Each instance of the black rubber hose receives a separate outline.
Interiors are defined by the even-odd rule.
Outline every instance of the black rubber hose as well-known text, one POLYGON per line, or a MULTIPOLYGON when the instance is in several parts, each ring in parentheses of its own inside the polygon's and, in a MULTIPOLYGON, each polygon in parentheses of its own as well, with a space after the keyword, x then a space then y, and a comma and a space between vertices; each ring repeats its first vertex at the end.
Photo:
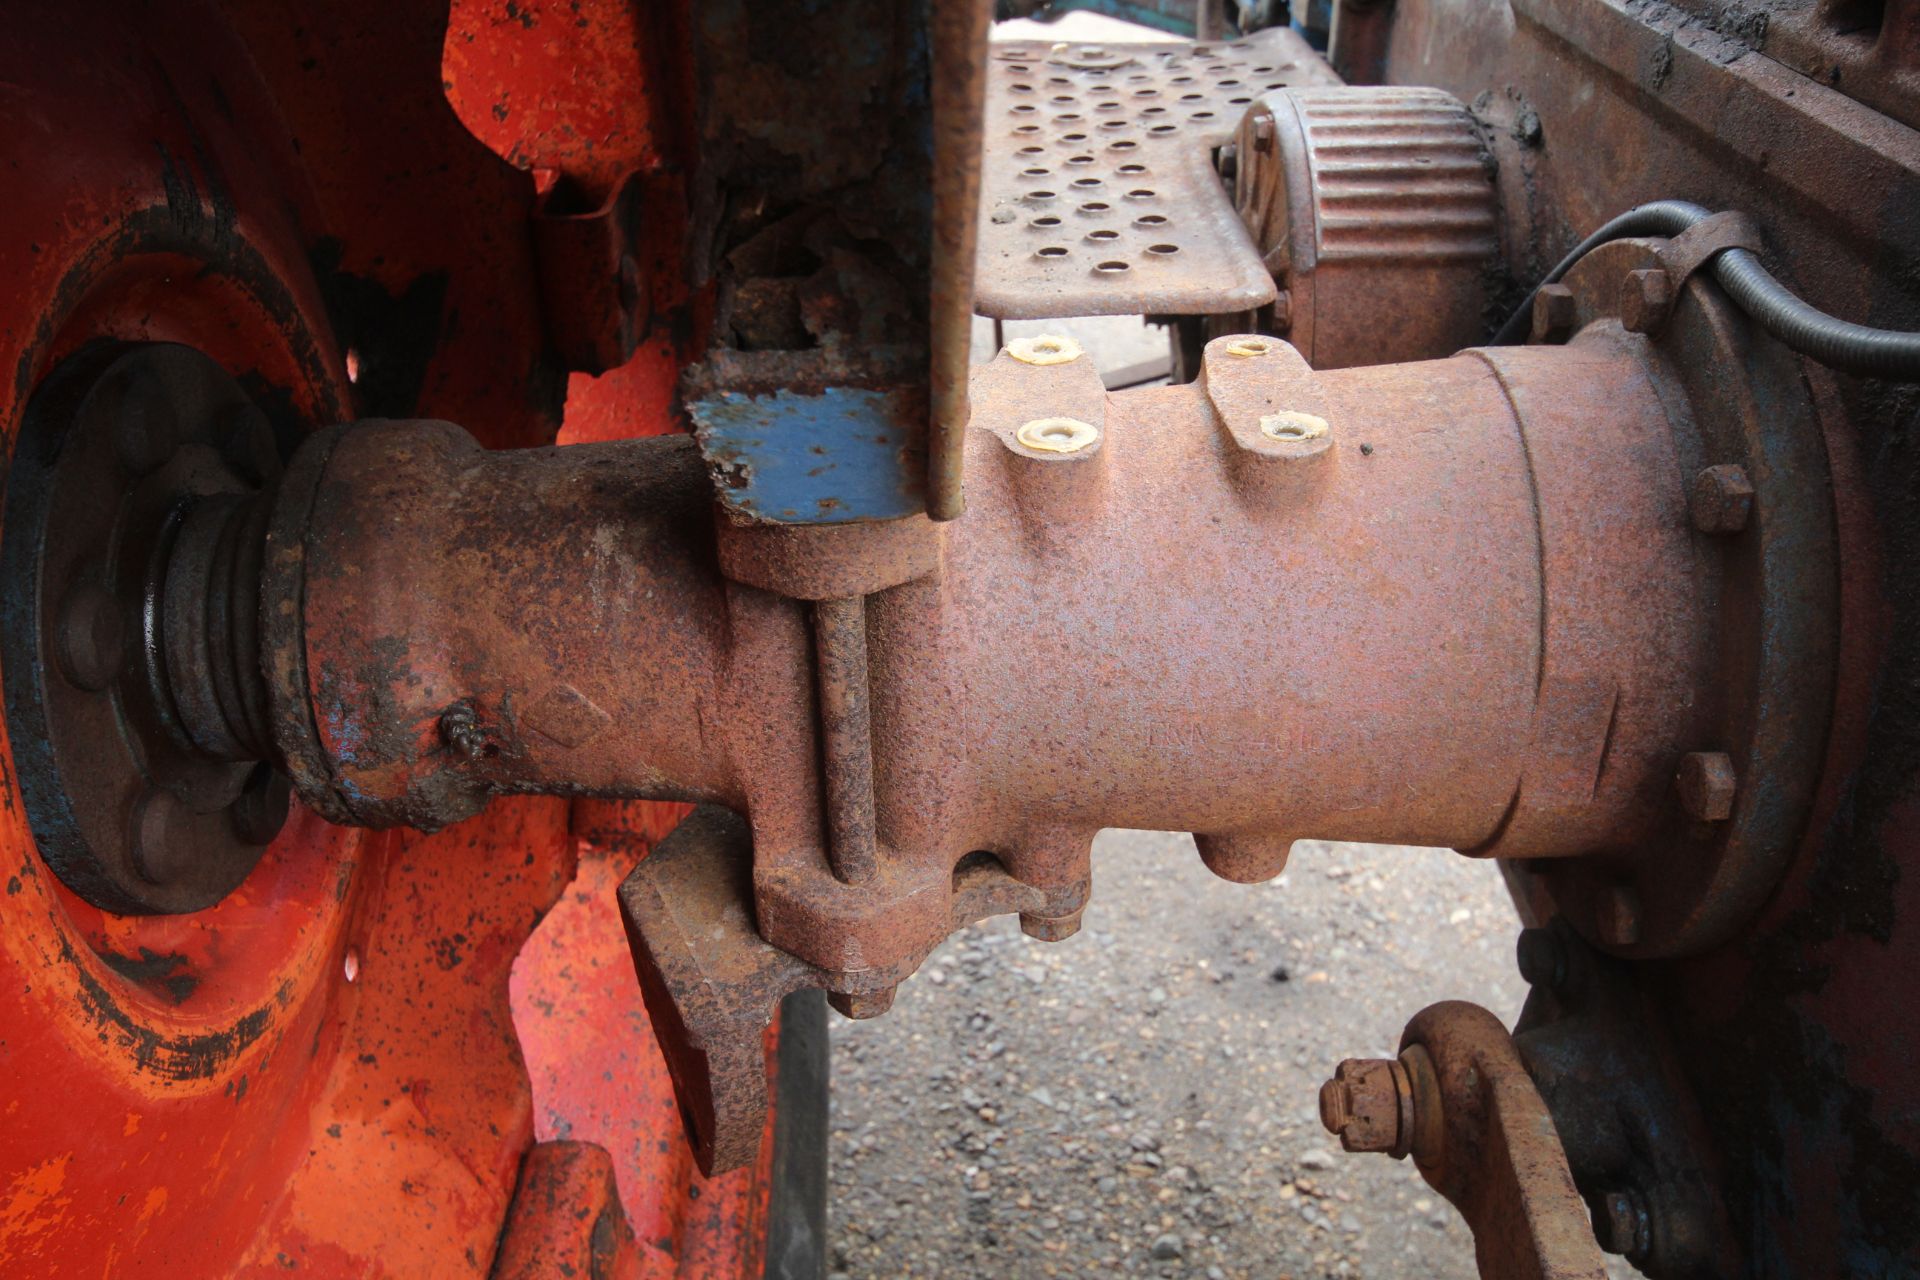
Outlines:
MULTIPOLYGON (((1789 348, 1822 364, 1852 374, 1904 381, 1920 381, 1920 333, 1876 329, 1838 319, 1814 308, 1790 292, 1746 249, 1730 248, 1718 253, 1709 264, 1717 281, 1741 310, 1789 348)), ((1546 275, 1541 285, 1558 282, 1575 263, 1598 246, 1612 240, 1639 235, 1675 236, 1710 215, 1703 207, 1684 201, 1658 201, 1638 206, 1614 218, 1587 237, 1546 275)), ((1530 322, 1536 288, 1491 339, 1492 345, 1510 345, 1522 339, 1530 322)))

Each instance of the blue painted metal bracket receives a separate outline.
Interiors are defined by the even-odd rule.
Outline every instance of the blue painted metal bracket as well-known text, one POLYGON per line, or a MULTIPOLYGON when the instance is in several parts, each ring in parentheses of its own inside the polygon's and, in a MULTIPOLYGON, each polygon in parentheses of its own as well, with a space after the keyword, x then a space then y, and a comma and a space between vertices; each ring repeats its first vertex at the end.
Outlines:
POLYGON ((829 386, 815 393, 783 389, 762 393, 715 391, 686 405, 721 503, 730 513, 751 521, 818 524, 896 519, 925 511, 926 389, 829 386))

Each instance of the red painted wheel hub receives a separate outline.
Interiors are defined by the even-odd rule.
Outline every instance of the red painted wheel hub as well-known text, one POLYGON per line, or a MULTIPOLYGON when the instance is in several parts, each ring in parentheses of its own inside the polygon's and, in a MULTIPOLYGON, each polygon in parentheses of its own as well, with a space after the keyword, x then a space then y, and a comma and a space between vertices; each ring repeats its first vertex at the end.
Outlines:
MULTIPOLYGON (((8 747, 0 807, 0 1068, 11 1082, 0 1128, 0 1274, 36 1275, 280 1273, 432 1276, 488 1273, 506 1227, 539 1240, 541 1208, 514 1195, 531 1144, 565 1138, 605 1147, 635 1241, 620 1250, 621 1274, 759 1275, 767 1176, 764 1166, 700 1185, 640 1000, 611 891, 671 810, 634 806, 620 850, 580 850, 563 800, 513 800, 440 834, 345 832, 299 809, 244 884, 215 908, 177 916, 110 916, 67 892, 38 856, 8 747)), ((537 196, 535 175, 503 160, 463 128, 442 87, 443 9, 417 4, 296 4, 267 7, 182 4, 80 15, 43 7, 16 14, 0 56, 0 153, 11 181, 0 219, 0 361, 12 374, 0 406, 9 451, 32 393, 67 357, 100 340, 181 343, 211 357, 282 422, 310 428, 376 412, 455 417, 496 445, 551 441, 567 381, 547 351, 526 223, 537 196)), ((599 437, 657 430, 681 348, 668 339, 583 402, 580 430, 599 437)), ((500 14, 466 5, 453 33, 498 83, 460 82, 466 94, 535 97, 563 64, 482 55, 500 14)), ((664 137, 650 134, 631 147, 631 164, 663 166, 664 137)), ((629 29, 606 47, 632 51, 654 35, 629 29)), ((629 84, 651 103, 673 84, 629 84)))

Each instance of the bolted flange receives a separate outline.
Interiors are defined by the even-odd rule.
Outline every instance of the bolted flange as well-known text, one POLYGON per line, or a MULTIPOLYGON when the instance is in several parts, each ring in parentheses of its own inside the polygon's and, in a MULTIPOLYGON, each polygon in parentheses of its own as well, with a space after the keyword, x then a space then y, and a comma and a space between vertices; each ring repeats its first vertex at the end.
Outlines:
POLYGON ((101 909, 128 914, 179 913, 212 906, 245 878, 287 817, 289 786, 271 765, 265 684, 258 660, 258 594, 267 517, 281 453, 267 417, 217 364, 186 347, 151 344, 92 348, 70 358, 45 381, 28 406, 7 485, 3 547, 5 597, 0 626, 8 720, 27 813, 43 856, 68 887, 101 909))

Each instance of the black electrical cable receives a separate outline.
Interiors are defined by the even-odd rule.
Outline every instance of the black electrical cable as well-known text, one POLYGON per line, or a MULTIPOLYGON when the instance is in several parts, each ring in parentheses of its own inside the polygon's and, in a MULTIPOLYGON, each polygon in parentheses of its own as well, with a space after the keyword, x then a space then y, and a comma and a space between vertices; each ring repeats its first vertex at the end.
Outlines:
MULTIPOLYGON (((1822 364, 1848 373, 1904 381, 1920 381, 1920 333, 1876 329, 1838 319, 1814 308, 1786 289, 1748 249, 1728 248, 1715 255, 1709 265, 1718 283, 1747 315, 1786 346, 1822 364)), ((1675 236, 1710 215, 1706 208, 1684 201, 1655 201, 1621 213, 1587 237, 1543 278, 1541 285, 1556 283, 1587 253, 1609 241, 1637 235, 1675 236)), ((1490 345, 1511 345, 1521 339, 1530 323, 1537 286, 1495 334, 1490 345)))

